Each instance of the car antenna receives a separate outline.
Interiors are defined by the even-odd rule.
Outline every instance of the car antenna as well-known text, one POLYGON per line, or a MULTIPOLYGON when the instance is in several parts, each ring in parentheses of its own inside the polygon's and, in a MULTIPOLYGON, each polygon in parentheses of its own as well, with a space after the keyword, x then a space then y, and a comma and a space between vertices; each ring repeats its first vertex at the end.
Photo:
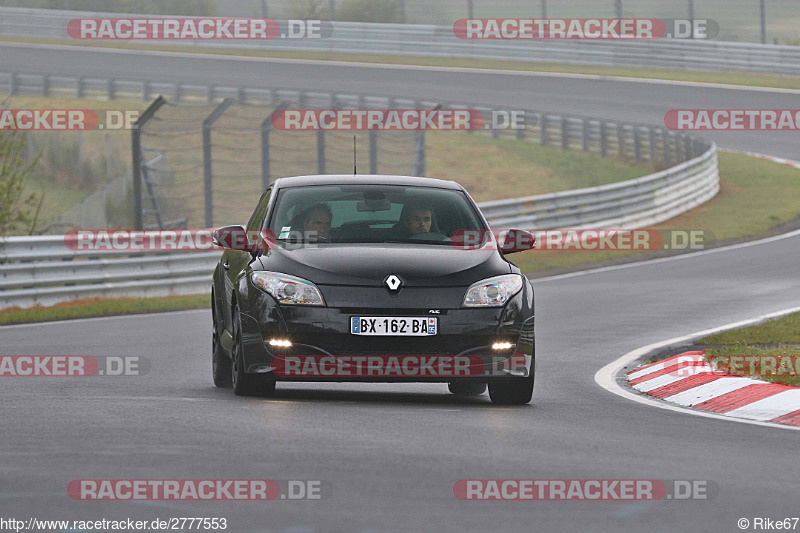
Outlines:
POLYGON ((353 138, 354 142, 354 176, 358 175, 357 174, 357 170, 356 147, 356 136, 355 133, 353 138))

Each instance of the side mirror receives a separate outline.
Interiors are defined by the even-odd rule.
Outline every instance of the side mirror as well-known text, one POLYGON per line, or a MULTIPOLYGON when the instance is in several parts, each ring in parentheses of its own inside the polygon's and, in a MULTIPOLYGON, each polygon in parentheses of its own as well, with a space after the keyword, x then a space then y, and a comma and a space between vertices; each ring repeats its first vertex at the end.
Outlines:
POLYGON ((246 230, 241 226, 237 225, 221 227, 213 232, 213 238, 214 245, 226 249, 251 252, 256 250, 257 247, 249 242, 246 230))
POLYGON ((511 229, 500 232, 497 237, 498 243, 498 248, 501 253, 505 255, 522 251, 526 251, 533 250, 536 246, 535 237, 530 231, 515 229, 511 229))

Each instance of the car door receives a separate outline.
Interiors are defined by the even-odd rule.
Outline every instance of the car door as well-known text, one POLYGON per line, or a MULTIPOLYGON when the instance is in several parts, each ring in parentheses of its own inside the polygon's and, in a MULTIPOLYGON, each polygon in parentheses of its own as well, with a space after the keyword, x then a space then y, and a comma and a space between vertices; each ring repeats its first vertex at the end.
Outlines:
MULTIPOLYGON (((232 306, 232 299, 235 289, 242 277, 250 273, 253 256, 250 252, 230 249, 224 251, 220 263, 222 269, 220 278, 224 286, 222 292, 225 296, 226 301, 223 310, 226 329, 231 330, 232 322, 231 310, 232 306)), ((253 214, 247 224, 248 242, 254 244, 266 216, 272 191, 272 186, 263 193, 253 214)))

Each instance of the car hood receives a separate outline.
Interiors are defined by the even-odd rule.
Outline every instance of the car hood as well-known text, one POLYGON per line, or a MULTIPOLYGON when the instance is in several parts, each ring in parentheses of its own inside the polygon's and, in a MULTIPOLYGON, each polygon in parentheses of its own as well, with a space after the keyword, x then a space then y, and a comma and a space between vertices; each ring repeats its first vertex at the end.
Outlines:
POLYGON ((465 250, 443 245, 391 244, 329 244, 299 247, 294 249, 276 246, 260 257, 262 270, 280 272, 300 277, 320 285, 384 286, 385 279, 392 274, 400 277, 406 287, 426 287, 467 286, 482 279, 511 272, 510 266, 495 249, 465 250))

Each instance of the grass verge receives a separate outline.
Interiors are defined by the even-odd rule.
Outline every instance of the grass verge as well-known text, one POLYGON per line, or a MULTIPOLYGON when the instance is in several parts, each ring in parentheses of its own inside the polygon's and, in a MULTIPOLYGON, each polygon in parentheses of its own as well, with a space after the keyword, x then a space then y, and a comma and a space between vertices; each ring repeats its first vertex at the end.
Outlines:
POLYGON ((100 48, 160 51, 265 58, 355 62, 363 63, 464 68, 554 73, 570 73, 601 76, 651 79, 791 89, 800 89, 800 78, 795 78, 746 73, 707 72, 646 68, 625 68, 538 62, 508 61, 459 58, 435 58, 400 55, 333 53, 232 49, 226 48, 148 44, 83 42, 74 40, 3 37, 0 42, 14 42, 56 45, 85 46, 100 48))
POLYGON ((76 300, 46 307, 40 306, 25 309, 15 308, 0 309, 0 325, 107 316, 174 311, 181 310, 210 308, 210 295, 180 295, 174 296, 151 298, 91 298, 76 300))
POLYGON ((695 344, 706 345, 724 345, 785 344, 800 344, 800 313, 796 313, 770 320, 756 325, 720 333, 705 337, 696 341, 695 344))
POLYGON ((736 375, 742 375, 770 382, 800 387, 800 320, 800 312, 744 328, 719 333, 697 340, 695 344, 705 348, 706 359, 720 369, 736 375))
MULTIPOLYGON (((498 139, 482 133, 431 131, 426 133, 426 154, 427 174, 432 177, 454 179, 466 187, 477 201, 491 200, 547 193, 606 184, 637 178, 661 169, 653 164, 601 157, 597 154, 563 150, 513 138, 508 131, 498 139)), ((167 156, 167 175, 158 174, 160 207, 165 220, 187 218, 189 227, 203 227, 205 214, 202 175, 203 155, 201 137, 202 120, 214 106, 185 105, 165 107, 147 131, 146 147, 162 150, 167 156)), ((214 126, 214 159, 215 221, 220 225, 238 223, 249 219, 255 202, 262 192, 260 135, 255 129, 270 112, 267 106, 232 106, 214 126)), ((77 182, 69 185, 58 180, 62 173, 48 172, 51 153, 45 151, 36 173, 28 183, 28 189, 45 195, 37 228, 46 227, 55 218, 84 200, 104 183, 77 182)), ((272 170, 275 177, 317 173, 316 161, 307 155, 317 153, 316 133, 273 132, 271 136, 272 170)), ((9 99, 9 106, 17 108, 92 109, 101 116, 108 109, 141 110, 146 104, 132 102, 83 100, 67 98, 17 95, 9 99)), ((41 132, 43 138, 68 142, 80 136, 83 158, 102 160, 110 139, 113 143, 113 154, 120 155, 123 147, 129 150, 130 131, 93 130, 79 133, 63 132, 56 136, 41 132)), ((408 174, 412 172, 414 136, 387 133, 379 137, 378 173, 408 174)), ((327 173, 352 173, 352 136, 348 134, 330 134, 326 137, 327 173)), ((132 212, 132 206, 112 206, 117 226, 112 222, 106 227, 125 227, 121 215, 132 212)), ((110 219, 107 205, 84 205, 84 210, 101 211, 110 219)), ((360 147, 368 146, 367 134, 358 134, 360 147)), ((528 136, 535 139, 536 132, 530 131, 528 136)))

